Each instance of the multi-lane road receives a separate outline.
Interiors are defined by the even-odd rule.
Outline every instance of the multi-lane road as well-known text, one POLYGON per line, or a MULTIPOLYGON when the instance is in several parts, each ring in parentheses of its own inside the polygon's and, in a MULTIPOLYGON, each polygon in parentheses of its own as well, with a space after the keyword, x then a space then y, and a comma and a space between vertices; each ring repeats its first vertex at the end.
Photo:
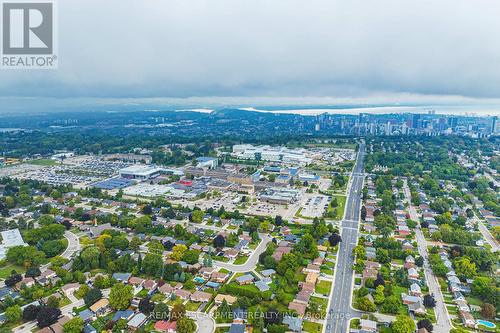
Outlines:
POLYGON ((351 299, 353 283, 353 248, 357 245, 359 221, 361 205, 361 197, 364 179, 364 171, 363 162, 365 151, 365 144, 361 143, 356 161, 351 177, 345 209, 345 213, 341 226, 341 233, 342 241, 339 246, 335 271, 334 287, 330 297, 329 309, 324 332, 327 333, 344 333, 348 331, 349 327, 349 320, 354 317, 358 317, 362 314, 351 307, 351 299))

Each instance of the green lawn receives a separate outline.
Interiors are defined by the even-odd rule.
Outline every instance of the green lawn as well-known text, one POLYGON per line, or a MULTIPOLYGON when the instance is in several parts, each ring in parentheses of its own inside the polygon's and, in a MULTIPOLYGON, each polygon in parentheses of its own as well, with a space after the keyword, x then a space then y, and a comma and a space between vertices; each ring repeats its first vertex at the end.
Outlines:
POLYGON ((38 160, 33 160, 26 162, 29 164, 43 166, 53 166, 58 164, 58 162, 54 160, 48 159, 36 159, 38 160))
POLYGON ((336 212, 336 216, 333 218, 336 220, 341 220, 344 214, 346 200, 346 196, 344 195, 332 195, 332 201, 335 197, 337 200, 337 207, 331 207, 331 205, 328 206, 328 212, 333 211, 335 208, 336 212))
POLYGON ((196 302, 188 301, 185 305, 187 311, 197 311, 201 304, 196 302))
POLYGON ((237 265, 241 265, 245 263, 248 259, 248 257, 246 256, 240 256, 236 258, 233 264, 237 265))
POLYGON ((303 328, 302 328, 304 332, 316 333, 320 333, 322 330, 322 325, 317 323, 306 321, 304 321, 303 324, 303 328))
POLYGON ((10 264, 0 268, 0 279, 5 279, 11 275, 11 271, 14 270, 19 274, 23 274, 25 271, 24 267, 10 264))
POLYGON ((318 293, 324 295, 329 295, 331 287, 331 282, 324 280, 322 280, 318 282, 315 288, 316 293, 318 293))

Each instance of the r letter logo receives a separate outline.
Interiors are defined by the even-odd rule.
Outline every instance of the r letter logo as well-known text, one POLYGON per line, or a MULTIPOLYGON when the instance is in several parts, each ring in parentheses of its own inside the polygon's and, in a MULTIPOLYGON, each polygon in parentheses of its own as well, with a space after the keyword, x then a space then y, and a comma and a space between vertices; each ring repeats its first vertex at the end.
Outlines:
POLYGON ((55 21, 54 8, 55 4, 52 1, 32 2, 3 1, 2 6, 2 68, 20 68, 24 69, 31 68, 57 68, 57 57, 55 54, 55 21))

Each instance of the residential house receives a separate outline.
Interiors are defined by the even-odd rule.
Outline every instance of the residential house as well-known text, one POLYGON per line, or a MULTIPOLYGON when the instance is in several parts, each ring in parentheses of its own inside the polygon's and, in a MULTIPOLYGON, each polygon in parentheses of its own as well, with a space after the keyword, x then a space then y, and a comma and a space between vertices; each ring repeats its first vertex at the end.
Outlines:
POLYGON ((453 292, 453 297, 454 301, 466 301, 465 297, 463 295, 460 291, 455 291, 457 292, 453 292))
POLYGON ((296 311, 299 316, 302 317, 303 317, 306 311, 307 307, 307 303, 299 302, 295 300, 291 302, 290 302, 288 306, 288 309, 296 311))
POLYGON ((209 302, 212 297, 212 294, 206 292, 200 291, 196 291, 190 296, 190 300, 194 302, 209 302))
POLYGON ((362 283, 363 287, 364 285, 368 279, 376 279, 378 274, 378 271, 373 269, 369 269, 365 268, 362 273, 362 283))
POLYGON ((273 269, 268 269, 261 271, 260 274, 265 277, 269 277, 275 274, 277 272, 273 269))
POLYGON ((155 323, 154 328, 157 331, 164 333, 175 333, 176 331, 176 321, 168 321, 160 320, 155 323))
POLYGON ((410 295, 412 296, 421 297, 422 295, 421 289, 419 284, 415 283, 414 283, 410 285, 410 295))
POLYGON ((28 287, 28 288, 32 287, 35 283, 35 280, 31 277, 25 277, 20 281, 17 283, 16 283, 15 287, 18 291, 19 290, 24 286, 28 287))
POLYGON ((228 332, 229 333, 246 333, 246 325, 244 324, 239 324, 233 323, 233 325, 232 323, 228 332))
POLYGON ((112 279, 113 278, 119 282, 127 283, 131 277, 131 273, 121 273, 117 272, 112 275, 112 279))
POLYGON ((130 319, 127 324, 129 329, 133 331, 137 330, 140 327, 146 322, 147 318, 148 317, 144 314, 139 312, 130 319))
POLYGON ((166 283, 159 287, 158 290, 159 292, 167 296, 170 296, 174 291, 174 287, 167 283, 166 283))
POLYGON ((207 280, 211 278, 212 274, 217 270, 213 267, 202 267, 199 271, 198 273, 205 279, 207 280))
POLYGON ((264 292, 270 290, 270 288, 264 281, 260 280, 255 282, 255 286, 262 292, 264 292))
POLYGON ((418 271, 416 269, 412 267, 413 268, 408 269, 408 279, 411 281, 419 281, 420 277, 418 271))
POLYGON ((474 318, 470 313, 471 312, 460 311, 459 314, 460 319, 461 319, 464 326, 468 328, 475 328, 476 322, 474 318))
POLYGON ((456 306, 457 304, 457 309, 461 312, 470 312, 470 309, 466 301, 457 300, 456 302, 455 300, 456 306))
POLYGON ((133 286, 136 287, 142 287, 142 286, 145 281, 144 279, 138 277, 132 276, 128 279, 128 283, 133 286))
POLYGON ((104 298, 101 299, 93 304, 93 305, 89 307, 90 310, 98 316, 104 315, 107 311, 109 307, 109 300, 104 298))
POLYGON ((220 305, 224 300, 230 305, 234 304, 237 300, 237 298, 233 296, 229 295, 222 294, 218 294, 215 298, 214 300, 215 304, 220 305))
POLYGON ((302 326, 302 319, 297 317, 286 315, 283 318, 282 322, 283 324, 288 326, 289 330, 295 332, 301 332, 302 326))
POLYGON ((320 273, 320 267, 319 265, 309 264, 303 269, 304 274, 305 273, 320 273))
POLYGON ((81 285, 78 283, 69 283, 71 284, 67 284, 61 287, 61 290, 65 295, 67 297, 72 294, 79 289, 81 285))
POLYGON ((150 292, 151 292, 155 291, 158 285, 158 284, 155 280, 149 279, 145 281, 144 280, 143 286, 144 288, 150 292))
POLYGON ((413 303, 407 304, 408 308, 408 310, 412 313, 419 315, 424 315, 427 313, 425 307, 424 307, 422 299, 419 299, 417 302, 413 303))
POLYGON ((247 274, 240 276, 236 278, 237 283, 241 285, 249 284, 253 282, 254 281, 254 277, 250 274, 247 274))
POLYGON ((213 281, 219 283, 223 283, 227 280, 228 276, 228 274, 227 273, 219 272, 214 272, 213 274, 212 272, 211 281, 213 281))
POLYGON ((126 310, 120 310, 115 313, 112 319, 112 321, 116 322, 117 321, 121 319, 123 319, 129 321, 132 317, 134 315, 134 311, 128 309, 126 310))
POLYGON ((402 299, 402 303, 406 305, 411 304, 417 303, 418 302, 422 300, 420 299, 422 298, 410 295, 409 295, 402 293, 401 295, 402 299))
POLYGON ((191 292, 187 290, 181 289, 176 289, 174 292, 174 293, 176 296, 177 297, 184 300, 188 300, 190 298, 191 294, 191 292))
POLYGON ((86 309, 82 311, 77 315, 83 320, 84 323, 88 323, 94 320, 95 318, 95 314, 90 309, 86 309))

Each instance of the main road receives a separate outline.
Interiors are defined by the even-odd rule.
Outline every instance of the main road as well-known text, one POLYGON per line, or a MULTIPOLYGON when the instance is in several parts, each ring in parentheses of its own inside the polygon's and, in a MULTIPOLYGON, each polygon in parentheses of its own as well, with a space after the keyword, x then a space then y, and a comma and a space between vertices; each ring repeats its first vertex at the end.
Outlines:
POLYGON ((330 298, 329 308, 324 333, 344 333, 348 331, 349 327, 349 320, 354 317, 360 317, 361 312, 354 310, 351 306, 351 299, 353 284, 353 249, 357 245, 359 220, 361 207, 361 197, 364 179, 364 169, 363 162, 365 151, 365 145, 363 141, 359 147, 358 155, 351 176, 344 216, 341 226, 341 234, 342 240, 339 245, 335 270, 334 286, 330 298))

